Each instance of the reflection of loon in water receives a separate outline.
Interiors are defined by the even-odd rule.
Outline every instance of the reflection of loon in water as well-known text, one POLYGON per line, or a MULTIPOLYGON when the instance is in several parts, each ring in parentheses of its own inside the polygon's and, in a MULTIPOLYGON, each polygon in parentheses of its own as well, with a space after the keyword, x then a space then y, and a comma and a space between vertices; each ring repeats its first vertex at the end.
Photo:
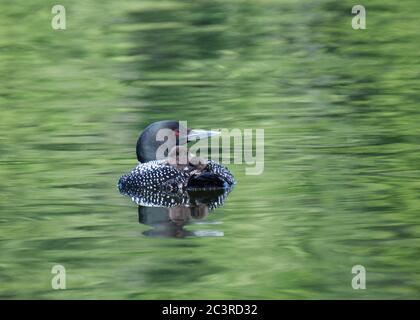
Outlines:
POLYGON ((205 224, 202 220, 208 216, 209 212, 223 205, 224 201, 229 193, 231 189, 222 189, 207 191, 192 191, 178 194, 150 191, 144 190, 125 190, 121 191, 122 194, 130 196, 133 201, 138 205, 138 209, 139 223, 151 226, 153 228, 142 233, 151 237, 174 237, 178 238, 191 237, 212 237, 223 236, 223 232, 211 230, 190 231, 183 228, 188 224, 205 224))

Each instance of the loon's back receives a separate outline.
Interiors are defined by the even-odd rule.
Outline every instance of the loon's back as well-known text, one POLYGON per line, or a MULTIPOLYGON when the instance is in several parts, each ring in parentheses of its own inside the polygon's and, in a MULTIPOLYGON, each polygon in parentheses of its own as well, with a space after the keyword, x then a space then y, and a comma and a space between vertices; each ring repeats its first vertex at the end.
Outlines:
POLYGON ((227 168, 209 159, 204 168, 197 172, 195 171, 183 170, 168 164, 166 160, 156 160, 143 163, 139 163, 131 172, 121 177, 118 183, 120 191, 131 189, 144 189, 169 192, 181 192, 187 190, 206 190, 221 188, 225 188, 235 184, 234 178, 227 168))

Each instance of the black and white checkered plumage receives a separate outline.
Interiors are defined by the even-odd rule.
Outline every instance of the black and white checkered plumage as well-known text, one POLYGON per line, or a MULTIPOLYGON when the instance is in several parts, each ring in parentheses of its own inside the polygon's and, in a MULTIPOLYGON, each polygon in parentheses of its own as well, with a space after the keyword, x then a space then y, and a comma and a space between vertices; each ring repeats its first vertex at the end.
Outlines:
POLYGON ((175 167, 170 165, 164 160, 156 160, 143 163, 140 163, 129 173, 121 177, 118 183, 119 191, 125 191, 131 189, 143 189, 151 191, 161 191, 171 193, 182 192, 189 189, 192 190, 203 189, 226 188, 235 184, 234 178, 227 168, 211 160, 208 161, 207 164, 200 174, 191 175, 191 171, 180 170, 175 167))
POLYGON ((149 207, 163 207, 168 208, 180 206, 191 207, 206 204, 210 212, 211 211, 223 205, 225 200, 232 189, 231 187, 222 190, 200 191, 187 191, 172 193, 158 190, 138 189, 122 189, 120 190, 122 194, 130 197, 133 202, 140 206, 149 207))

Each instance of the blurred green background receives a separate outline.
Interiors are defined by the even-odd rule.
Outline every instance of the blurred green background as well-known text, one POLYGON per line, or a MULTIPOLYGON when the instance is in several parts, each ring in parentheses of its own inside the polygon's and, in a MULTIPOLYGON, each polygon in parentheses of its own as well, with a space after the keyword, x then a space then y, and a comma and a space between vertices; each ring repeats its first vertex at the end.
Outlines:
POLYGON ((353 1, 254 0, 126 1, 61 0, 67 11, 67 30, 55 31, 51 27, 53 1, 2 0, 0 4, 0 164, 0 298, 79 299, 155 299, 211 299, 420 298, 420 180, 420 107, 420 80, 419 1, 366 0, 362 3, 367 9, 367 30, 352 30, 351 25, 353 1), (151 122, 166 119, 187 120, 191 128, 263 128, 265 132, 265 171, 261 176, 245 176, 245 165, 229 165, 239 182, 225 204, 207 217, 218 225, 189 225, 187 230, 221 230, 225 237, 174 239, 147 238, 141 233, 150 228, 138 223, 136 206, 117 192, 116 183, 120 175, 135 167, 135 143, 140 131, 151 122), (67 290, 51 290, 52 265, 63 264, 67 271, 67 290), (353 290, 351 268, 358 263, 367 268, 367 290, 353 290))

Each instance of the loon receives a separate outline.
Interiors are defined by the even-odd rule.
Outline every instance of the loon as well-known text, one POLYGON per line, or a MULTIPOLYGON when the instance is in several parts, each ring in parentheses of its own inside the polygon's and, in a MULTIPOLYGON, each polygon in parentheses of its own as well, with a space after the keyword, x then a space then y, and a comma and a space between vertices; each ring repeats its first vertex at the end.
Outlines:
POLYGON ((138 190, 142 189, 152 191, 161 191, 169 194, 197 190, 205 190, 224 189, 232 187, 236 182, 233 176, 227 168, 212 160, 206 160, 191 154, 186 147, 187 142, 210 137, 218 134, 220 132, 199 130, 191 130, 184 127, 178 121, 166 120, 150 124, 141 134, 137 141, 136 152, 139 163, 131 172, 122 176, 118 182, 118 187, 121 193, 126 194, 133 190, 138 190), (161 139, 162 130, 171 130, 166 132, 172 133, 176 139, 161 139), (159 157, 159 148, 164 146, 169 152, 159 157), (183 157, 186 161, 180 161, 183 157))

